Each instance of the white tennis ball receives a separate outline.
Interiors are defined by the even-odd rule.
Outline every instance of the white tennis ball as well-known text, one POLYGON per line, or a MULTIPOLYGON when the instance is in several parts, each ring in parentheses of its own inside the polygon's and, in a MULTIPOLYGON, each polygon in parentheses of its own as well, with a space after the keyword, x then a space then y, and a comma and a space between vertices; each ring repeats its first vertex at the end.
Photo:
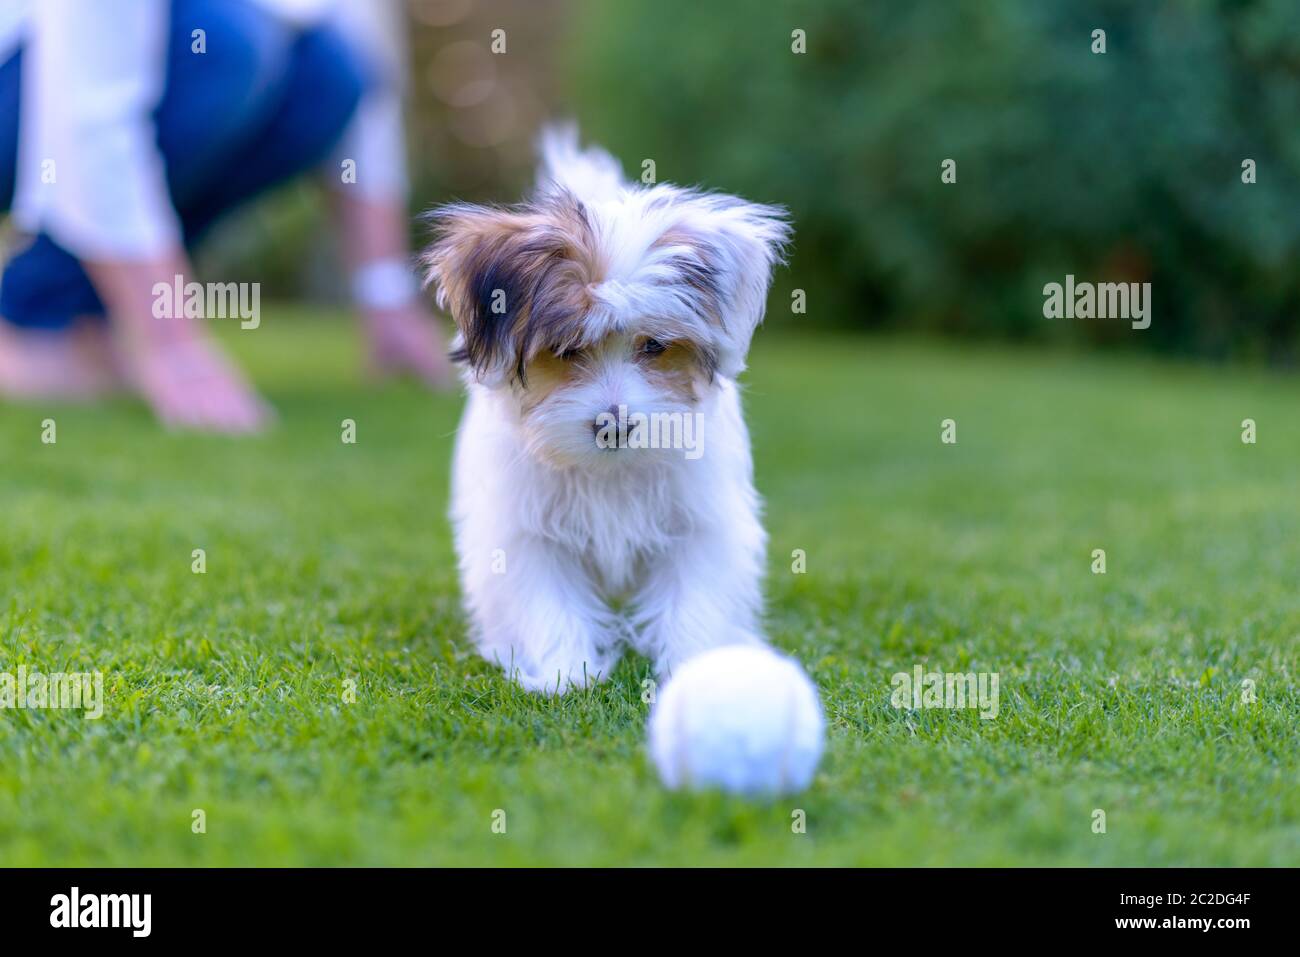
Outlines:
POLYGON ((719 788, 737 794, 770 796, 800 791, 809 785, 822 753, 824 722, 816 688, 798 663, 761 646, 734 645, 708 651, 683 663, 658 693, 649 720, 649 750, 663 782, 670 790, 719 788))

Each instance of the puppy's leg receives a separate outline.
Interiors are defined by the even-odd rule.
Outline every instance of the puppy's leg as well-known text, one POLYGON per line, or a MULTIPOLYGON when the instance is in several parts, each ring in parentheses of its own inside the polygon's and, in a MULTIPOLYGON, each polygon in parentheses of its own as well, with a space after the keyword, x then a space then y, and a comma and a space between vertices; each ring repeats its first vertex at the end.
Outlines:
POLYGON ((635 600, 632 618, 637 649, 653 661, 657 674, 666 675, 687 659, 703 651, 728 644, 761 644, 760 628, 763 533, 756 520, 729 527, 698 531, 652 563, 635 600))
POLYGON ((504 667, 513 678, 530 691, 561 694, 573 687, 584 687, 608 676, 621 652, 617 622, 591 584, 580 562, 561 548, 529 536, 484 554, 466 554, 462 563, 466 595, 480 654, 504 667))

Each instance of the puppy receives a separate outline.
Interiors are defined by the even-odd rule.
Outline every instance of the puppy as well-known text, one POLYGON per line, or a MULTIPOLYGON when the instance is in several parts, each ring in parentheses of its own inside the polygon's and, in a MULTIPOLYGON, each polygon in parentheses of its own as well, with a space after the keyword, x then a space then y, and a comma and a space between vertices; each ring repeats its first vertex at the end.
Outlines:
POLYGON ((661 675, 694 654, 724 644, 759 643, 765 536, 752 477, 751 451, 735 379, 743 369, 752 334, 762 319, 773 266, 781 261, 790 233, 782 210, 723 195, 663 185, 645 187, 626 182, 616 161, 606 151, 580 148, 575 130, 544 131, 537 188, 530 201, 509 208, 454 204, 431 212, 436 236, 424 257, 429 282, 458 327, 452 358, 464 364, 468 398, 456 442, 451 510, 465 602, 477 648, 528 689, 559 693, 606 677, 627 645, 650 658, 661 675))

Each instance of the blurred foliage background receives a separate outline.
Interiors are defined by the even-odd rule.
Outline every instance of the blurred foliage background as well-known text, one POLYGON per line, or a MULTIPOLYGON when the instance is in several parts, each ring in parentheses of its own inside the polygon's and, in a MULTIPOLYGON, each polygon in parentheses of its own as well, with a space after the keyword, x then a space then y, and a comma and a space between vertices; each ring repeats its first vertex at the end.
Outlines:
MULTIPOLYGON (((797 230, 791 266, 778 277, 768 322, 808 326, 913 329, 976 337, 1032 338, 1294 364, 1300 342, 1300 220, 1291 210, 1300 196, 1300 10, 1293 0, 1093 0, 920 0, 908 3, 839 0, 411 0, 413 208, 457 198, 513 202, 531 179, 531 139, 545 118, 576 118, 586 138, 605 144, 634 176, 652 158, 659 180, 701 184, 789 207, 797 230), (1042 287, 1069 274, 1081 281, 1152 282, 1153 324, 1139 335, 1122 320, 1044 320, 1042 287), (807 290, 808 315, 790 315, 789 290, 807 290), (957 183, 940 182, 941 162, 957 160, 957 183), (493 29, 506 30, 506 53, 489 52, 493 29), (793 30, 806 31, 807 53, 792 53, 793 30), (1244 159, 1257 163, 1257 183, 1242 183, 1244 159), (1092 53, 1094 29, 1106 30, 1106 53, 1092 53)), ((338 293, 315 202, 301 187, 256 210, 253 225, 216 244, 210 255, 238 259, 273 289, 317 299, 338 293)))

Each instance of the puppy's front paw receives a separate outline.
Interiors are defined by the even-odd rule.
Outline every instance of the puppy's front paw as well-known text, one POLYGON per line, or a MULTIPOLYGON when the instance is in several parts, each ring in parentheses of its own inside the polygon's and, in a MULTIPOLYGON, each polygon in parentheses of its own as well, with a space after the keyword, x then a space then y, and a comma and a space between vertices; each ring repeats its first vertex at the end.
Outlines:
POLYGON ((740 645, 761 646, 766 645, 764 639, 748 629, 737 628, 726 631, 713 639, 697 635, 688 640, 680 640, 668 643, 654 657, 655 674, 662 678, 667 678, 688 659, 709 650, 728 645, 740 645))
POLYGON ((557 655, 549 656, 539 661, 521 661, 517 658, 512 662, 498 660, 509 676, 522 687, 531 692, 552 695, 564 694, 571 690, 588 688, 607 678, 617 662, 617 653, 610 653, 578 658, 567 658, 557 655))

